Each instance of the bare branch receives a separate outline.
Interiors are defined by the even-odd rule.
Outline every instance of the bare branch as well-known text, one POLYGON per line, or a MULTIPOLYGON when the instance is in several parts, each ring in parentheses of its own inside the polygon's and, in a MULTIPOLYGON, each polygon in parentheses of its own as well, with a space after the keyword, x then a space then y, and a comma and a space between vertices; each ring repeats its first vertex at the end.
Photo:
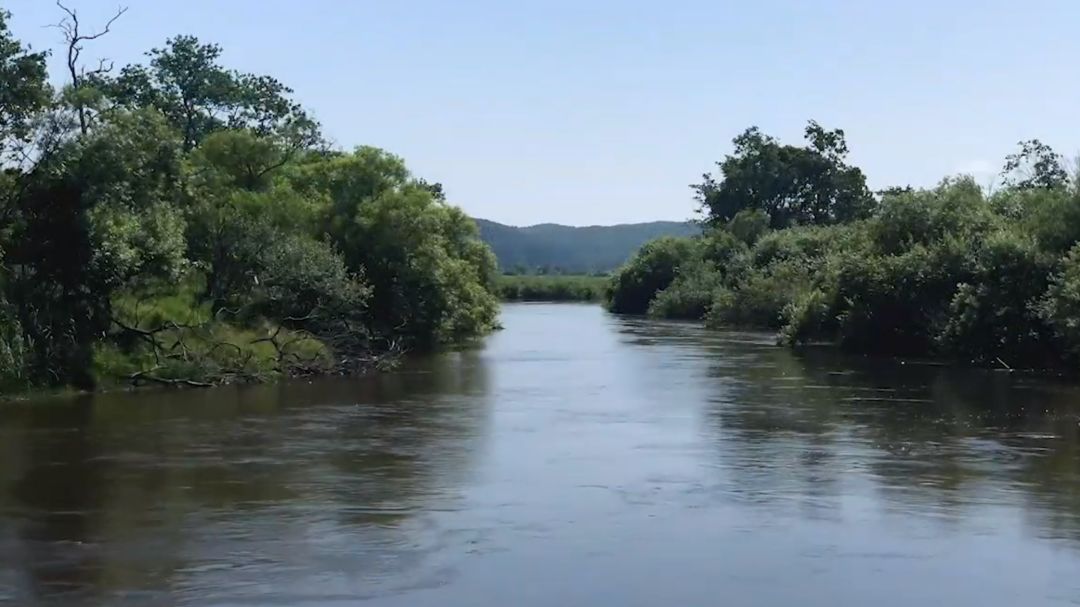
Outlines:
MULTIPOLYGON (((102 30, 92 34, 81 34, 79 18, 76 11, 63 4, 62 0, 56 0, 57 6, 66 13, 67 17, 55 26, 64 33, 68 48, 67 57, 67 65, 73 89, 78 89, 81 85, 81 80, 87 76, 99 75, 112 70, 112 63, 106 60, 101 60, 97 69, 88 72, 85 68, 80 70, 79 63, 84 42, 98 39, 110 33, 112 25, 127 11, 128 7, 119 7, 115 15, 109 19, 102 30)), ((89 127, 87 110, 80 101, 77 108, 80 130, 85 135, 89 127)))
POLYGON ((129 379, 134 385, 141 381, 146 381, 169 386, 184 386, 205 388, 206 387, 215 387, 213 383, 202 382, 189 379, 175 379, 163 378, 152 374, 153 370, 147 371, 140 371, 130 375, 129 379))
POLYGON ((73 41, 76 43, 83 41, 95 40, 111 32, 111 26, 130 9, 123 6, 119 7, 113 17, 109 19, 102 30, 93 34, 84 35, 79 33, 79 27, 80 25, 76 11, 65 6, 61 0, 57 0, 56 4, 60 8, 69 16, 57 26, 69 34, 69 42, 73 41))

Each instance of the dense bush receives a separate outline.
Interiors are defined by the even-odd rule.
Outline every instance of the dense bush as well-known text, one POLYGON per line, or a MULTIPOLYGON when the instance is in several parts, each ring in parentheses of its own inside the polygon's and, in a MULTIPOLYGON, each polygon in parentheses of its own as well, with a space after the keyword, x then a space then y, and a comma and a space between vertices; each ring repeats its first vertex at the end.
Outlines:
POLYGON ((1054 333, 1057 343, 1075 358, 1080 358, 1080 244, 1070 250, 1060 265, 1060 269, 1050 279, 1050 285, 1045 294, 1035 307, 1040 317, 1054 333))
POLYGON ((610 286, 610 309, 618 313, 643 314, 647 312, 651 303, 658 293, 665 289, 675 280, 681 266, 698 260, 702 257, 701 242, 697 239, 665 237, 650 242, 643 246, 638 254, 612 276, 610 286))
POLYGON ((707 324, 712 327, 741 326, 764 328, 779 328, 783 325, 785 307, 809 288, 811 277, 805 265, 795 262, 775 263, 767 268, 750 271, 733 285, 719 289, 707 319, 707 324))
POLYGON ((1012 365, 1025 363, 1052 364, 1052 360, 1043 360, 1056 354, 1049 327, 1038 314, 1038 302, 1046 292, 1052 267, 1051 258, 1037 250, 1033 240, 1025 236, 1006 232, 1000 232, 991 236, 974 255, 974 265, 970 281, 959 284, 949 305, 946 323, 939 339, 942 350, 983 363, 998 361, 1012 365))
POLYGON ((672 283, 657 294, 650 303, 647 310, 649 316, 660 318, 689 319, 700 319, 708 313, 713 303, 713 295, 716 289, 722 282, 722 272, 712 264, 702 259, 689 262, 682 265, 672 283))
POLYGON ((605 298, 608 278, 603 276, 565 275, 503 275, 497 281, 498 296, 507 301, 599 301, 605 298))
MULTIPOLYGON (((757 327, 777 330, 782 340, 791 343, 826 340, 862 353, 943 356, 966 362, 1009 367, 1045 367, 1080 364, 1080 216, 1080 195, 1070 183, 1052 187, 1006 188, 989 196, 968 177, 948 179, 933 189, 896 188, 883 195, 872 216, 833 225, 808 225, 766 230, 755 227, 746 208, 704 235, 697 245, 702 255, 672 256, 670 242, 645 247, 618 275, 625 282, 623 297, 633 292, 639 301, 649 294, 650 315, 673 318, 700 317, 711 327, 757 327)), ((1036 183, 1062 183, 1049 177, 1036 183)))

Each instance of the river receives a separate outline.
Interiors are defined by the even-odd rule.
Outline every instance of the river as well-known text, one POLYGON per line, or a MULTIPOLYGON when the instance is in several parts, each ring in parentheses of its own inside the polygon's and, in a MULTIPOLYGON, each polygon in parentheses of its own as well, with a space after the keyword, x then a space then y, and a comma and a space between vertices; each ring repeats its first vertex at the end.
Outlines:
POLYGON ((760 334, 707 332, 693 325, 617 318, 590 304, 518 304, 504 306, 501 330, 476 348, 410 362, 398 371, 380 376, 204 390, 129 392, 0 405, 0 604, 25 606, 172 605, 572 606, 780 605, 1070 605, 1080 601, 1080 389, 1058 382, 1009 374, 846 357, 826 348, 792 352, 760 334))

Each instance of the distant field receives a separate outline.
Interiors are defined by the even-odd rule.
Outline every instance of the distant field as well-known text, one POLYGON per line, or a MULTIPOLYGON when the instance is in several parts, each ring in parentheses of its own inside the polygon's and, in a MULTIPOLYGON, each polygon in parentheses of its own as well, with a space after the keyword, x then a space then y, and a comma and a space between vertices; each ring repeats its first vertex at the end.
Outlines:
POLYGON ((497 285, 500 298, 507 301, 600 301, 604 299, 608 276, 574 275, 504 275, 499 278, 497 285))

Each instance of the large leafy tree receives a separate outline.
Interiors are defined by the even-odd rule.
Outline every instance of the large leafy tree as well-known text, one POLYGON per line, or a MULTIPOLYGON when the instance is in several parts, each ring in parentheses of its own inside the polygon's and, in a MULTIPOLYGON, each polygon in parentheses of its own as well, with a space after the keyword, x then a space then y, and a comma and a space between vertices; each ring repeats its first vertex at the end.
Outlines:
POLYGON ((322 226, 353 272, 363 272, 372 287, 371 317, 375 330, 382 335, 400 335, 414 343, 447 341, 483 332, 493 326, 498 308, 492 292, 496 263, 490 249, 480 241, 475 223, 459 210, 444 203, 430 184, 414 179, 400 158, 373 147, 361 147, 351 154, 339 154, 314 158, 296 171, 292 178, 296 188, 308 196, 325 197, 322 226))
POLYGON ((184 147, 189 150, 196 147, 212 133, 224 129, 248 129, 262 136, 277 136, 286 139, 296 148, 312 145, 319 137, 318 126, 297 103, 290 99, 291 89, 272 77, 242 73, 224 68, 220 63, 221 47, 215 44, 204 44, 192 36, 177 36, 167 41, 165 47, 153 49, 147 53, 149 65, 130 65, 123 68, 117 77, 100 76, 94 84, 117 104, 126 107, 156 107, 182 135, 184 147))
POLYGON ((317 126, 276 79, 222 68, 220 47, 183 35, 150 52, 147 65, 128 66, 114 76, 107 62, 91 70, 79 63, 83 44, 106 34, 122 10, 98 32, 83 31, 76 13, 62 6, 70 83, 58 96, 46 85, 45 54, 30 52, 7 34, 7 13, 0 13, 0 295, 0 389, 45 384, 92 387, 99 376, 170 382, 194 376, 220 378, 259 373, 268 343, 276 353, 275 369, 364 368, 400 344, 425 344, 475 335, 495 325, 494 259, 466 214, 447 204, 441 186, 413 178, 400 158, 370 147, 351 153, 324 150, 317 126))
POLYGON ((110 326, 112 295, 122 288, 153 279, 175 280, 183 264, 183 220, 176 205, 182 191, 180 142, 162 118, 152 110, 113 116, 113 121, 61 146, 46 163, 40 163, 24 178, 25 186, 19 190, 6 264, 10 274, 8 292, 33 351, 31 373, 37 380, 52 383, 70 382, 81 387, 91 386, 90 363, 93 344, 104 335, 110 326))
POLYGON ((223 131, 212 134, 190 157, 191 169, 188 238, 188 253, 205 275, 205 296, 219 308, 248 298, 260 281, 264 281, 269 257, 287 234, 299 234, 311 237, 316 235, 314 202, 296 193, 288 184, 277 178, 285 168, 287 153, 271 140, 258 137, 248 131, 223 131))
POLYGON ((845 163, 848 150, 843 130, 828 130, 811 120, 805 131, 806 145, 802 147, 782 144, 753 126, 734 139, 735 151, 718 164, 718 175, 704 174, 702 183, 692 186, 708 223, 718 225, 728 222, 742 210, 757 209, 767 213, 772 227, 782 228, 798 224, 830 224, 848 221, 868 216, 874 203, 861 170, 845 163))

